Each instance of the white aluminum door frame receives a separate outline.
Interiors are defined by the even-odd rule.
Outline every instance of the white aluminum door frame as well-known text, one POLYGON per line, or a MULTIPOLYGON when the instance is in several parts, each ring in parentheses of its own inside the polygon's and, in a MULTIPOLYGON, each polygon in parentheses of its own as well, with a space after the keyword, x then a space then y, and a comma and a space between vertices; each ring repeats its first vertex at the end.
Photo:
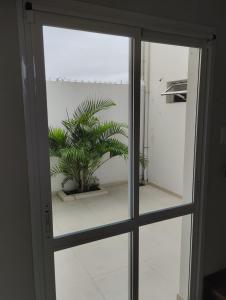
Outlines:
MULTIPOLYGON (((19 21, 23 85, 27 140, 28 162, 30 178, 30 187, 32 226, 35 272, 37 299, 55 300, 54 265, 54 251, 60 250, 125 233, 130 233, 130 284, 130 300, 137 300, 139 287, 139 227, 148 224, 190 214, 194 214, 193 229, 192 258, 190 299, 199 299, 202 285, 202 267, 201 263, 204 211, 206 187, 206 167, 207 154, 205 151, 208 140, 208 118, 211 93, 211 73, 213 62, 213 46, 212 35, 205 29, 194 31, 193 26, 181 26, 165 20, 157 26, 155 21, 146 19, 141 16, 133 21, 134 14, 123 19, 123 13, 115 15, 115 10, 100 8, 92 11, 92 6, 88 10, 89 20, 85 19, 87 15, 87 6, 79 4, 79 10, 70 10, 70 13, 57 7, 57 11, 50 6, 46 7, 43 3, 35 8, 36 2, 32 10, 24 11, 19 0, 19 21), (49 174, 48 140, 47 135, 48 124, 47 119, 42 33, 41 29, 43 25, 56 26, 127 36, 133 38, 132 47, 133 51, 132 60, 131 96, 132 102, 130 115, 131 119, 131 125, 130 182, 130 219, 116 223, 53 238, 52 227, 50 179, 49 174), (139 156, 140 92, 141 40, 149 40, 153 42, 169 43, 193 47, 198 47, 202 49, 202 57, 200 75, 199 107, 198 112, 196 157, 196 164, 194 196, 195 202, 139 215, 139 156), (108 23, 104 20, 109 14, 113 16, 108 23), (77 17, 73 17, 73 12, 77 17)), ((73 4, 69 0, 68 7, 73 4)))

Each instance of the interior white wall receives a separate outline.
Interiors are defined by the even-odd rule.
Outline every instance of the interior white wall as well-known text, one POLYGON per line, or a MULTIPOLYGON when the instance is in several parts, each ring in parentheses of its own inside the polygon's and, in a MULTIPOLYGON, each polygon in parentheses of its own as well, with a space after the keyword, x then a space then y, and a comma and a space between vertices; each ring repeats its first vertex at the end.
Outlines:
POLYGON ((1 37, 0 58, 0 95, 1 99, 0 120, 0 132, 1 136, 0 157, 0 176, 1 188, 0 213, 0 299, 9 300, 15 299, 22 300, 35 300, 33 269, 32 246, 30 214, 30 205, 27 166, 24 113, 22 93, 18 37, 16 6, 14 1, 8 0, 6 1, 0 1, 0 33, 1 37))
MULTIPOLYGON (((61 124, 62 120, 67 119, 67 111, 71 116, 76 107, 87 98, 111 98, 117 105, 99 114, 101 120, 111 120, 128 124, 128 91, 129 87, 128 84, 97 83, 74 82, 63 81, 46 81, 47 93, 48 117, 49 125, 55 127, 63 126, 61 124)), ((115 157, 102 166, 97 171, 95 174, 99 179, 101 184, 105 184, 126 181, 128 180, 128 162, 119 157, 115 157)), ((61 183, 64 175, 58 175, 51 178, 51 183, 52 191, 57 191, 61 189, 61 183)), ((57 162, 56 158, 51 158, 51 167, 57 162)), ((127 144, 127 138, 122 140, 127 144)), ((71 186, 69 182, 69 187, 71 186)))
POLYGON ((152 43, 150 49, 150 76, 149 121, 148 143, 149 151, 148 181, 182 196, 183 188, 183 173, 184 155, 185 133, 186 103, 166 103, 166 96, 161 96, 161 93, 165 91, 167 87, 167 82, 172 81, 187 79, 188 73, 188 54, 189 48, 170 45, 152 43))
MULTIPOLYGON (((26 172, 27 162, 26 158, 24 118, 20 75, 18 31, 16 19, 16 0, 1 0, 0 5, 0 29, 1 33, 0 64, 0 87, 2 100, 0 113, 1 135, 7 142, 1 148, 1 208, 0 212, 1 232, 1 245, 0 249, 1 265, 1 279, 0 298, 6 300, 18 299, 29 300, 35 300, 33 278, 33 268, 31 234, 28 187, 28 180, 26 172)), ((226 156, 226 146, 220 144, 220 128, 225 122, 226 106, 225 99, 226 95, 225 84, 226 56, 225 57, 226 37, 225 23, 226 17, 226 4, 224 0, 216 1, 209 0, 185 1, 174 0, 170 1, 165 0, 159 1, 142 0, 138 1, 134 0, 123 1, 115 0, 91 0, 83 2, 99 4, 128 11, 139 12, 159 17, 164 17, 178 21, 185 21, 191 24, 199 24, 216 26, 217 38, 216 57, 213 75, 214 79, 213 94, 214 101, 210 111, 211 121, 210 125, 211 133, 208 146, 210 153, 208 164, 208 192, 206 196, 205 243, 203 251, 204 267, 204 273, 209 274, 226 266, 226 232, 225 219, 226 203, 225 199, 226 189, 224 173, 226 156)))

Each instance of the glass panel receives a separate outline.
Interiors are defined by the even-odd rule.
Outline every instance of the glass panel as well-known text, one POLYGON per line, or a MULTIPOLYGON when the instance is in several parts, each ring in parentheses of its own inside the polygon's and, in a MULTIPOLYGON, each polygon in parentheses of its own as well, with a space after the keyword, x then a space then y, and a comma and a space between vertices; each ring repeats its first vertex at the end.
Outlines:
POLYGON ((191 48, 179 46, 146 42, 142 42, 141 90, 141 109, 140 144, 141 159, 140 170, 140 213, 143 213, 188 203, 193 201, 193 176, 196 123, 197 96, 199 77, 199 66, 200 50, 195 48, 191 48), (173 85, 175 90, 175 83, 185 82, 183 86, 185 93, 172 93, 168 95, 162 93, 173 85))
POLYGON ((181 299, 188 300, 189 275, 190 263, 190 251, 191 229, 191 215, 186 216, 173 219, 148 225, 140 228, 140 292, 140 300, 148 300, 152 299, 157 300, 172 300, 181 299))
POLYGON ((58 235, 122 220, 128 218, 128 147, 129 65, 129 51, 130 39, 126 37, 95 33, 69 29, 44 26, 43 31, 48 115, 49 130, 51 179, 54 235, 58 235))
POLYGON ((128 234, 118 236, 72 248, 60 251, 55 253, 55 267, 56 289, 56 294, 57 300, 73 300, 77 299, 82 300, 101 300, 105 299, 110 300, 123 300, 128 299, 128 234))

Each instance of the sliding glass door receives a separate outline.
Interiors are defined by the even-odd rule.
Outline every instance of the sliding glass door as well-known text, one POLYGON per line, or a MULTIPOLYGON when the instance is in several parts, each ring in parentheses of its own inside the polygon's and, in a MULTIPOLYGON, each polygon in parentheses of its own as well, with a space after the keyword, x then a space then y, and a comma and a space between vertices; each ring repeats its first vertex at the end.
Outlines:
POLYGON ((199 214, 199 200, 196 182, 200 175, 201 163, 197 163, 202 143, 198 133, 202 125, 198 120, 201 112, 200 82, 201 62, 205 49, 188 39, 142 31, 136 28, 71 17, 35 12, 35 23, 31 25, 32 43, 31 71, 33 75, 33 98, 30 104, 32 149, 35 163, 33 173, 38 180, 36 184, 36 213, 40 212, 39 221, 35 226, 39 234, 43 258, 40 262, 44 276, 39 278, 45 286, 44 296, 49 300, 102 300, 135 300, 192 299, 190 293, 194 279, 191 275, 191 270, 194 266, 193 256, 196 250, 199 214))

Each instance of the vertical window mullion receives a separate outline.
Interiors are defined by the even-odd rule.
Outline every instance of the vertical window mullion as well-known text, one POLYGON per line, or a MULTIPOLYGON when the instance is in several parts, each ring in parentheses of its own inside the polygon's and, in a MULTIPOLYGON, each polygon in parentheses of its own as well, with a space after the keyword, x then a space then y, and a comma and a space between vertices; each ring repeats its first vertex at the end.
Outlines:
POLYGON ((190 271, 189 294, 189 299, 200 299, 202 292, 202 272, 202 263, 201 259, 202 255, 203 232, 202 227, 203 229, 204 216, 203 212, 205 209, 205 196, 203 188, 204 187, 206 178, 200 174, 204 174, 205 156, 203 153, 202 149, 206 149, 205 145, 206 143, 206 135, 202 133, 206 131, 205 126, 205 111, 208 106, 206 99, 210 98, 208 88, 206 91, 206 82, 211 82, 210 76, 211 50, 210 45, 206 44, 205 45, 200 52, 199 63, 199 93, 197 96, 199 101, 198 105, 196 137, 196 149, 195 166, 193 184, 193 193, 195 209, 193 215, 193 219, 191 241, 191 254, 190 271))
POLYGON ((130 66, 131 67, 130 74, 131 78, 130 83, 131 87, 130 102, 130 159, 130 182, 129 186, 130 202, 130 217, 134 220, 135 224, 135 228, 130 234, 130 240, 129 273, 130 283, 129 287, 130 291, 129 296, 129 300, 138 300, 139 296, 139 221, 138 223, 139 217, 139 151, 140 138, 139 140, 140 132, 140 80, 141 58, 141 40, 139 35, 131 41, 131 53, 130 57, 131 61, 130 66))

